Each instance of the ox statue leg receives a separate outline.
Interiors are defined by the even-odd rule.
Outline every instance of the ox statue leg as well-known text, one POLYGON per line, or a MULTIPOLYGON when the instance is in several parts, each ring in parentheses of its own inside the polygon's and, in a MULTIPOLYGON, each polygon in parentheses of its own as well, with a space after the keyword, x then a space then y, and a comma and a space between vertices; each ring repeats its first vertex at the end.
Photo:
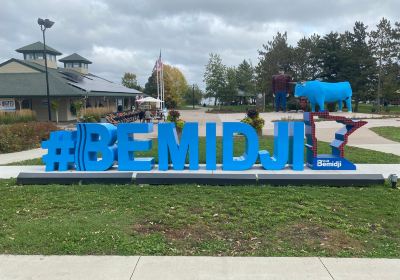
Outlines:
POLYGON ((351 97, 348 97, 346 100, 346 105, 348 109, 348 112, 352 112, 352 108, 351 97))
POLYGON ((338 112, 342 112, 343 102, 342 100, 339 100, 338 105, 338 112))
POLYGON ((311 111, 314 112, 315 112, 315 103, 313 102, 311 102, 311 111))
POLYGON ((322 112, 324 111, 324 101, 323 100, 319 100, 318 103, 319 107, 319 111, 322 112))

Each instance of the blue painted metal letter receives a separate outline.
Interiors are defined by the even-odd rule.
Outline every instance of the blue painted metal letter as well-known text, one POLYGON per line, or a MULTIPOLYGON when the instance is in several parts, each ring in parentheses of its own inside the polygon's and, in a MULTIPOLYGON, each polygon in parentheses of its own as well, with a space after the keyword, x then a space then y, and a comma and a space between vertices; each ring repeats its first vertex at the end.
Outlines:
POLYGON ((199 166, 198 153, 199 142, 198 137, 198 123, 186 123, 183 129, 181 138, 179 142, 174 123, 160 123, 158 127, 158 144, 159 166, 159 170, 168 170, 169 158, 170 154, 172 163, 174 170, 183 170, 184 168, 187 153, 189 150, 189 170, 197 170, 199 166))
POLYGON ((263 167, 268 170, 279 170, 284 168, 288 161, 289 147, 288 126, 288 122, 279 121, 274 123, 274 156, 271 158, 269 152, 265 150, 259 151, 260 160, 263 167))
POLYGON ((111 168, 117 156, 117 148, 114 144, 116 140, 116 134, 117 130, 114 125, 106 123, 81 123, 77 125, 77 146, 75 150, 75 162, 77 170, 98 171, 104 171, 111 168))
POLYGON ((151 133, 153 130, 153 123, 123 123, 118 125, 118 169, 122 171, 148 171, 152 169, 154 165, 154 157, 140 158, 135 158, 134 153, 136 151, 149 151, 152 147, 152 140, 135 140, 134 135, 136 133, 151 133))
POLYGON ((236 171, 250 169, 256 161, 258 156, 258 136, 254 128, 247 124, 239 122, 224 122, 223 125, 223 170, 234 170, 236 171), (246 143, 245 151, 243 155, 239 157, 234 157, 234 133, 242 134, 243 137, 245 137, 246 143))
POLYGON ((216 170, 216 124, 214 123, 206 123, 206 169, 209 170, 216 170))

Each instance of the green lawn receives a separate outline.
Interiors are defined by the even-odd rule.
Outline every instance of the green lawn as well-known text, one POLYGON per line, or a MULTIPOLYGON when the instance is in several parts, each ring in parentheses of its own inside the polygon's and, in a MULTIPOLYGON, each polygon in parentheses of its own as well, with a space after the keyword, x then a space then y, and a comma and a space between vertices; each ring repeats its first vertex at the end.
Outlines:
MULTIPOLYGON (((377 164, 392 163, 400 163, 400 157, 395 155, 359 148, 349 146, 345 148, 345 157, 355 163, 373 163, 377 164)), ((266 149, 272 153, 273 151, 273 138, 270 136, 264 136, 259 138, 260 149, 266 149)), ((205 137, 199 137, 199 163, 205 163, 205 157, 206 153, 205 150, 206 145, 205 141, 205 137)), ((153 156, 158 162, 157 145, 157 139, 153 139, 153 147, 151 151, 145 153, 141 152, 136 153, 136 156, 144 157, 153 156)), ((245 141, 243 137, 237 137, 235 141, 235 155, 239 156, 243 153, 245 141)), ((39 159, 33 159, 35 160, 30 160, 8 164, 11 165, 40 165, 44 163, 39 159)), ((222 158, 222 138, 217 136, 217 162, 221 164, 222 158)), ((328 143, 324 142, 319 142, 319 154, 331 153, 331 149, 328 143)))
POLYGON ((384 127, 377 127, 369 128, 373 131, 379 135, 383 137, 393 141, 400 142, 400 127, 397 127, 388 126, 384 127))
MULTIPOLYGON (((225 105, 223 106, 210 106, 206 107, 208 111, 206 112, 211 113, 242 113, 240 112, 247 113, 245 112, 249 109, 256 109, 256 105, 225 105)), ((273 110, 272 105, 266 104, 265 108, 265 112, 272 112, 273 110)))
POLYGON ((400 191, 384 186, 361 188, 348 187, 344 188, 324 187, 258 187, 254 186, 214 187, 190 185, 174 186, 97 185, 69 186, 54 185, 40 186, 17 186, 13 180, 1 180, 0 185, 0 254, 35 254, 158 255, 297 256, 384 257, 400 258, 400 191))
MULTIPOLYGON (((228 106, 207 106, 207 110, 208 109, 210 113, 237 113, 241 112, 245 113, 247 109, 254 108, 255 108, 255 105, 232 105, 228 106)), ((383 106, 381 106, 381 110, 380 114, 384 115, 391 114, 396 114, 394 115, 400 114, 400 106, 398 105, 389 105, 387 108, 387 112, 383 106)), ((361 113, 372 113, 372 104, 368 104, 360 103, 358 107, 358 112, 361 113)), ((268 112, 272 112, 273 110, 272 104, 266 104, 265 111, 268 112)), ((353 109, 354 111, 355 105, 356 104, 352 104, 353 109)))
MULTIPOLYGON (((389 110, 387 111, 385 111, 385 109, 382 105, 380 114, 384 114, 382 115, 389 114, 400 114, 400 106, 398 105, 389 105, 387 109, 389 110)), ((373 105, 371 104, 359 104, 358 111, 360 113, 372 113, 372 110, 371 112, 373 105)), ((353 103, 353 111, 355 107, 355 106, 353 103)))

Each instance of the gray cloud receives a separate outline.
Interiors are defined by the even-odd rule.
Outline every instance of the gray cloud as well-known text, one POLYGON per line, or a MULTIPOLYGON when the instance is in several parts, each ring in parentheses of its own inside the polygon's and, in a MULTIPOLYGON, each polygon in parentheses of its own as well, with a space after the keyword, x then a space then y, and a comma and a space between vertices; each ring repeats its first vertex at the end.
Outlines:
POLYGON ((47 33, 48 44, 66 55, 77 52, 93 61, 90 71, 117 82, 125 71, 136 72, 142 86, 146 82, 161 48, 165 62, 180 67, 189 82, 202 84, 203 72, 210 52, 220 53, 226 65, 235 65, 244 59, 249 59, 257 65, 258 50, 278 31, 288 31, 289 43, 294 44, 299 38, 315 33, 323 34, 333 30, 340 32, 351 28, 356 20, 360 20, 370 26, 377 24, 380 18, 386 17, 392 21, 400 19, 397 0, 381 1, 322 1, 312 0, 294 1, 282 0, 278 2, 266 0, 239 1, 225 0, 221 1, 209 0, 198 1, 172 0, 167 1, 157 0, 121 0, 117 1, 93 0, 80 1, 76 0, 64 1, 57 0, 37 1, 24 1, 2 0, 0 12, 0 61, 21 56, 13 51, 17 48, 42 39, 36 21, 37 17, 48 17, 57 23, 47 33))

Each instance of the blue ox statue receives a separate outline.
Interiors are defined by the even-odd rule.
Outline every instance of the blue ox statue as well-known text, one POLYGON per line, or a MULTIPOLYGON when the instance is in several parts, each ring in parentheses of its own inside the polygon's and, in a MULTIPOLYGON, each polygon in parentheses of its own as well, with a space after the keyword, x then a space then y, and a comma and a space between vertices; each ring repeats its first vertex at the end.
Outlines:
POLYGON ((296 83, 295 90, 295 97, 307 97, 311 104, 312 112, 315 112, 315 105, 318 104, 320 111, 324 111, 324 102, 338 102, 339 111, 342 111, 343 101, 345 101, 348 109, 348 112, 352 112, 351 98, 352 96, 352 90, 349 82, 342 82, 332 83, 317 81, 305 81, 307 82, 296 83))

